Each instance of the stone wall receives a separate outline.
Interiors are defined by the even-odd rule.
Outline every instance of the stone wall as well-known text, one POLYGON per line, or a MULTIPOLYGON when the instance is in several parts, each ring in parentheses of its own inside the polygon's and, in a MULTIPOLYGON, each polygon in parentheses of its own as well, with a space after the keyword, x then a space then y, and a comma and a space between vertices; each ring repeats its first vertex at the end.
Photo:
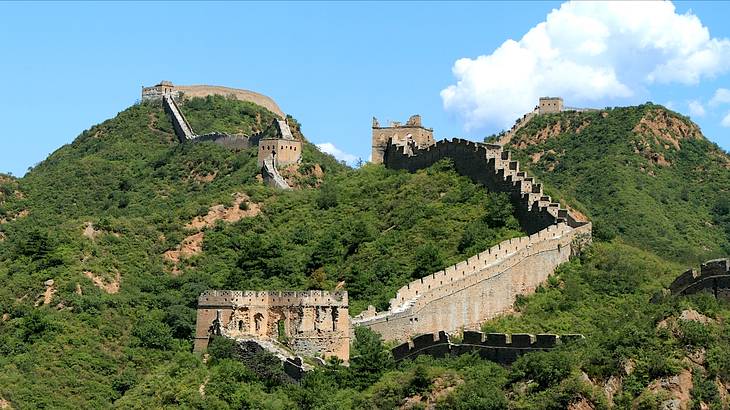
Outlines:
POLYGON ((404 343, 392 349, 392 353, 395 360, 412 359, 423 354, 438 357, 455 356, 476 351, 480 357, 503 364, 509 364, 513 362, 521 355, 529 352, 550 350, 563 343, 570 343, 576 340, 584 339, 582 335, 573 334, 560 336, 552 334, 516 334, 490 333, 486 334, 476 331, 464 331, 462 343, 451 343, 448 334, 441 330, 437 335, 430 333, 416 337, 410 342, 404 343))
POLYGON ((246 149, 255 144, 251 142, 251 138, 243 134, 229 134, 217 132, 201 135, 195 137, 195 142, 212 142, 216 144, 235 151, 246 149))
POLYGON ((702 292, 706 292, 712 294, 716 297, 730 301, 730 259, 718 259, 709 261, 701 265, 699 273, 693 269, 688 270, 674 280, 669 288, 672 294, 677 295, 687 295, 702 292))
POLYGON ((142 101, 159 99, 166 95, 168 95, 176 99, 182 98, 203 97, 210 95, 221 95, 227 97, 232 97, 242 101, 248 101, 263 107, 274 113, 280 118, 286 118, 286 116, 274 100, 265 95, 248 90, 238 89, 226 87, 205 85, 195 85, 185 86, 175 85, 168 81, 163 81, 156 85, 149 87, 143 87, 141 96, 142 101))
POLYGON ((212 334, 218 334, 235 339, 245 339, 276 340, 287 345, 295 354, 305 356, 336 356, 345 361, 349 360, 350 325, 349 321, 347 292, 306 291, 294 292, 209 290, 201 294, 198 301, 195 342, 194 351, 201 352, 207 347, 208 339, 212 334))
POLYGON ((414 115, 409 118, 405 125, 398 123, 393 123, 386 127, 381 127, 377 119, 373 117, 372 134, 372 143, 371 162, 377 164, 383 163, 384 154, 389 145, 395 144, 401 146, 407 147, 413 145, 418 148, 424 148, 434 144, 433 130, 422 126, 420 115, 414 115))
POLYGON ((515 214, 524 230, 530 234, 534 233, 560 222, 565 222, 573 228, 588 223, 580 221, 548 196, 543 193, 542 185, 519 169, 519 163, 511 159, 511 152, 502 150, 501 145, 477 143, 461 139, 453 139, 452 141, 444 140, 424 149, 418 149, 408 154, 403 146, 389 145, 386 150, 384 159, 386 167, 393 169, 404 169, 411 172, 428 167, 441 160, 448 158, 452 160, 456 171, 493 192, 504 192, 508 194, 515 208, 515 214))
POLYGON ((406 340, 415 335, 443 330, 453 333, 461 329, 479 327, 484 321, 510 311, 518 295, 530 294, 549 277, 558 265, 568 260, 576 246, 590 237, 590 223, 575 229, 561 223, 547 227, 543 230, 528 237, 511 239, 458 264, 414 281, 399 289, 387 312, 379 313, 369 310, 353 319, 353 325, 367 327, 381 334, 385 340, 406 340))
POLYGON ((511 154, 498 145, 484 144, 459 139, 441 141, 424 149, 410 149, 390 143, 385 149, 384 162, 387 168, 415 171, 429 166, 445 158, 452 158, 456 171, 491 191, 508 193, 515 208, 515 213, 523 228, 531 236, 508 240, 467 260, 406 285, 398 291, 387 312, 379 313, 372 308, 354 318, 352 324, 368 327, 379 333, 387 340, 405 340, 414 335, 442 330, 454 332, 467 327, 477 327, 484 321, 511 310, 517 295, 532 293, 561 263, 565 262, 584 244, 591 240, 591 224, 580 220, 543 193, 541 185, 519 169, 519 162, 511 160, 511 154))
POLYGON ((189 123, 182 113, 174 99, 171 96, 167 95, 163 97, 163 108, 170 118, 176 135, 181 142, 185 142, 194 139, 195 135, 189 123))

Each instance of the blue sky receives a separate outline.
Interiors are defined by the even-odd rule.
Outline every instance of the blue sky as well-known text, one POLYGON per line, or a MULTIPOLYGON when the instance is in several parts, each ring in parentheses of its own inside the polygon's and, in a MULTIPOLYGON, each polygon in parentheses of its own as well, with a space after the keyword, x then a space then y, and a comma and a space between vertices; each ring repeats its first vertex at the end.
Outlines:
POLYGON ((139 99, 140 87, 166 79, 179 84, 214 84, 249 89, 269 95, 303 124, 304 133, 313 143, 329 143, 353 157, 369 158, 371 116, 386 120, 405 120, 410 114, 421 113, 425 125, 433 127, 437 138, 460 136, 476 140, 507 127, 519 113, 530 109, 538 95, 557 94, 564 96, 567 105, 601 107, 655 101, 692 116, 709 139, 730 150, 730 39, 730 3, 710 2, 675 3, 659 9, 603 8, 551 2, 496 3, 492 2, 314 3, 197 3, 193 2, 127 3, 10 3, 0 3, 0 79, 3 97, 0 101, 0 171, 21 175, 61 145, 71 142, 81 131, 120 112, 139 99))

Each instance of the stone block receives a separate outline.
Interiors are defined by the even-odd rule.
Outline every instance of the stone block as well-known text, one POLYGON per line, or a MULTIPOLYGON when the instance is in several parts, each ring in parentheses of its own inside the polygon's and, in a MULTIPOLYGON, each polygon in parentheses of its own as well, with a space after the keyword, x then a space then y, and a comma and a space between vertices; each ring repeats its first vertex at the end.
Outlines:
POLYGON ((533 346, 540 348, 551 348, 556 346, 558 340, 558 336, 554 334, 536 334, 536 340, 533 346))
POLYGON ((493 346, 497 347, 501 346, 505 346, 508 344, 507 335, 503 333, 489 333, 486 335, 486 339, 484 343, 487 346, 493 346))
POLYGON ((433 333, 427 333, 413 338, 413 345, 416 350, 425 348, 431 346, 435 344, 434 337, 433 333))
POLYGON ((463 343, 466 344, 480 344, 482 343, 484 339, 484 335, 482 332, 465 330, 463 333, 463 343))
POLYGON ((533 335, 527 334, 512 334, 511 339, 511 343, 512 347, 527 348, 531 347, 533 342, 533 335))

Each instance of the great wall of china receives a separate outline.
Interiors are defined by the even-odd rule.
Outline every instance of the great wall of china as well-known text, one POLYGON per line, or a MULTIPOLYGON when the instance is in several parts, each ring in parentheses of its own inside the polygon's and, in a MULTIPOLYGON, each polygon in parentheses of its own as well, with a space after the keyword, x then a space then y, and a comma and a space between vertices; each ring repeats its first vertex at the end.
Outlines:
MULTIPOLYGON (((456 171, 491 191, 508 193, 515 210, 515 215, 529 236, 508 240, 462 262, 403 286, 391 301, 389 311, 377 312, 372 306, 351 320, 345 330, 341 324, 333 328, 320 320, 336 309, 338 317, 347 316, 347 305, 338 302, 329 307, 320 305, 331 295, 318 293, 314 303, 303 303, 301 299, 312 300, 305 291, 288 303, 301 307, 284 314, 280 307, 267 307, 268 317, 276 318, 281 327, 251 328, 250 321, 244 321, 239 333, 224 330, 219 333, 238 340, 258 339, 263 342, 281 339, 281 334, 296 335, 302 332, 300 317, 316 317, 312 326, 307 325, 306 332, 314 331, 325 340, 329 337, 342 341, 346 331, 350 340, 357 325, 367 327, 382 335, 385 340, 406 341, 413 337, 422 342, 436 332, 451 333, 477 328, 486 320, 510 311, 517 296, 532 293, 560 265, 591 241, 591 224, 563 208, 544 193, 541 185, 528 176, 500 145, 476 143, 459 139, 434 142, 431 129, 422 127, 419 116, 413 116, 404 125, 396 124, 384 128, 373 118, 373 162, 381 162, 388 168, 413 172, 430 166, 443 159, 452 159, 456 171)), ((202 294, 199 304, 195 351, 203 351, 213 328, 229 329, 236 313, 263 308, 237 298, 219 297, 212 305, 207 294, 202 294)), ((301 341, 295 342, 287 338, 294 354, 332 356, 348 361, 349 356, 345 351, 320 342, 315 343, 316 348, 302 348, 301 341)), ((234 291, 214 291, 229 296, 234 291)), ((492 346, 504 350, 512 345, 492 346)), ((346 300, 346 291, 341 293, 340 300, 346 300)), ((527 347, 514 345, 520 350, 527 347)))
POLYGON ((452 356, 475 352, 481 357, 498 363, 507 364, 511 363, 521 355, 529 352, 550 350, 564 344, 568 344, 583 339, 583 335, 569 334, 560 336, 552 334, 517 334, 491 333, 485 334, 481 332, 465 330, 461 342, 455 343, 450 341, 450 335, 442 330, 436 335, 430 333, 418 336, 392 349, 393 358, 397 361, 408 359, 413 359, 421 355, 427 355, 435 357, 441 357, 452 356))
POLYGON ((703 263, 700 268, 700 272, 690 269, 682 274, 673 281, 669 288, 672 294, 677 295, 689 295, 704 292, 710 293, 717 298, 730 301, 730 259, 717 259, 703 263))
POLYGON ((212 142, 226 148, 235 150, 246 149, 252 146, 259 146, 258 161, 264 183, 280 189, 287 190, 292 189, 278 171, 278 166, 299 162, 301 158, 302 142, 294 138, 285 119, 285 115, 272 99, 263 95, 250 91, 214 86, 176 86, 168 81, 163 81, 153 87, 143 87, 142 94, 142 101, 154 101, 161 100, 164 110, 170 119, 176 136, 181 143, 196 142, 212 142), (241 134, 230 134, 219 132, 213 132, 197 136, 176 101, 191 97, 203 97, 208 95, 220 95, 233 97, 237 99, 254 103, 270 110, 279 118, 274 120, 269 127, 275 137, 262 138, 262 134, 248 136, 241 134))
POLYGON ((381 334, 387 340, 406 340, 414 335, 444 331, 452 333, 465 328, 478 328, 482 322, 510 310, 517 296, 532 293, 557 267, 591 240, 591 223, 581 220, 543 194, 542 186, 519 170, 519 164, 511 159, 510 153, 502 150, 501 146, 455 139, 441 141, 424 149, 390 144, 383 155, 385 166, 392 169, 404 169, 411 172, 428 167, 443 159, 451 159, 457 172, 493 192, 507 192, 515 208, 515 213, 523 228, 530 236, 505 241, 460 263, 412 282, 399 289, 387 312, 377 313, 373 307, 353 318, 353 326, 365 326, 381 334))

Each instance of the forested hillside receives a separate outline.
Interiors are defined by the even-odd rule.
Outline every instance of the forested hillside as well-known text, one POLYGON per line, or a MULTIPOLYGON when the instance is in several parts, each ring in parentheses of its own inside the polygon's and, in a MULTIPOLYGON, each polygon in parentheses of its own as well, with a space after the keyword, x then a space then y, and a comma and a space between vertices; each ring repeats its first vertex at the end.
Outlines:
POLYGON ((573 112, 537 116, 518 132, 507 147, 515 152, 522 165, 553 190, 556 196, 585 212, 594 221, 595 236, 607 239, 617 236, 630 243, 678 261, 695 263, 730 253, 730 156, 704 137, 697 126, 687 118, 657 105, 646 104, 635 107, 625 107, 599 111, 573 112))
MULTIPOLYGON (((447 162, 415 175, 369 166, 354 171, 306 143, 301 166, 289 173, 302 189, 284 193, 264 186, 257 177, 256 147, 236 153, 211 143, 179 144, 160 105, 148 102, 130 107, 117 116, 82 133, 74 142, 58 150, 19 180, 3 177, 1 183, 0 290, 0 397, 20 407, 95 408, 111 406, 122 394, 178 355, 190 355, 197 296, 206 288, 257 289, 332 289, 339 285, 350 292, 351 312, 357 313, 371 303, 383 308, 399 286, 472 255, 507 238, 522 235, 505 196, 489 194, 455 173, 447 162)), ((253 104, 217 97, 190 100, 182 108, 197 131, 256 132, 267 126, 273 114, 253 104)), ((295 134, 301 136, 298 125, 290 118, 295 134)))
MULTIPOLYGON (((677 396, 690 408, 723 408, 730 385, 730 305, 705 295, 677 299, 661 291, 683 270, 707 258, 729 254, 728 157, 685 119, 654 105, 535 117, 513 140, 511 149, 555 198, 591 217, 595 223, 595 244, 563 267, 535 294, 518 299, 514 313, 485 323, 484 331, 583 333, 586 341, 550 351, 525 355, 508 368, 470 356, 394 363, 386 346, 375 333, 357 329, 349 367, 334 362, 307 375, 299 385, 285 381, 278 360, 264 354, 244 366, 227 339, 213 339, 207 357, 193 355, 191 341, 197 295, 205 289, 347 289, 353 316, 372 303, 382 310, 400 286, 483 250, 504 239, 522 235, 506 196, 488 193, 456 173, 447 161, 411 175, 370 164, 351 170, 306 142, 301 166, 285 171, 299 189, 285 192, 264 186, 257 176, 256 147, 235 153, 211 143, 179 144, 160 105, 148 103, 133 106, 84 132, 21 178, 0 177, 0 408, 43 408, 378 409, 407 408, 470 409, 660 408, 677 396)), ((182 108, 196 132, 252 133, 262 130, 274 115, 259 106, 219 97, 189 100, 182 108)), ((290 117, 296 135, 303 138, 299 125, 290 117)))

